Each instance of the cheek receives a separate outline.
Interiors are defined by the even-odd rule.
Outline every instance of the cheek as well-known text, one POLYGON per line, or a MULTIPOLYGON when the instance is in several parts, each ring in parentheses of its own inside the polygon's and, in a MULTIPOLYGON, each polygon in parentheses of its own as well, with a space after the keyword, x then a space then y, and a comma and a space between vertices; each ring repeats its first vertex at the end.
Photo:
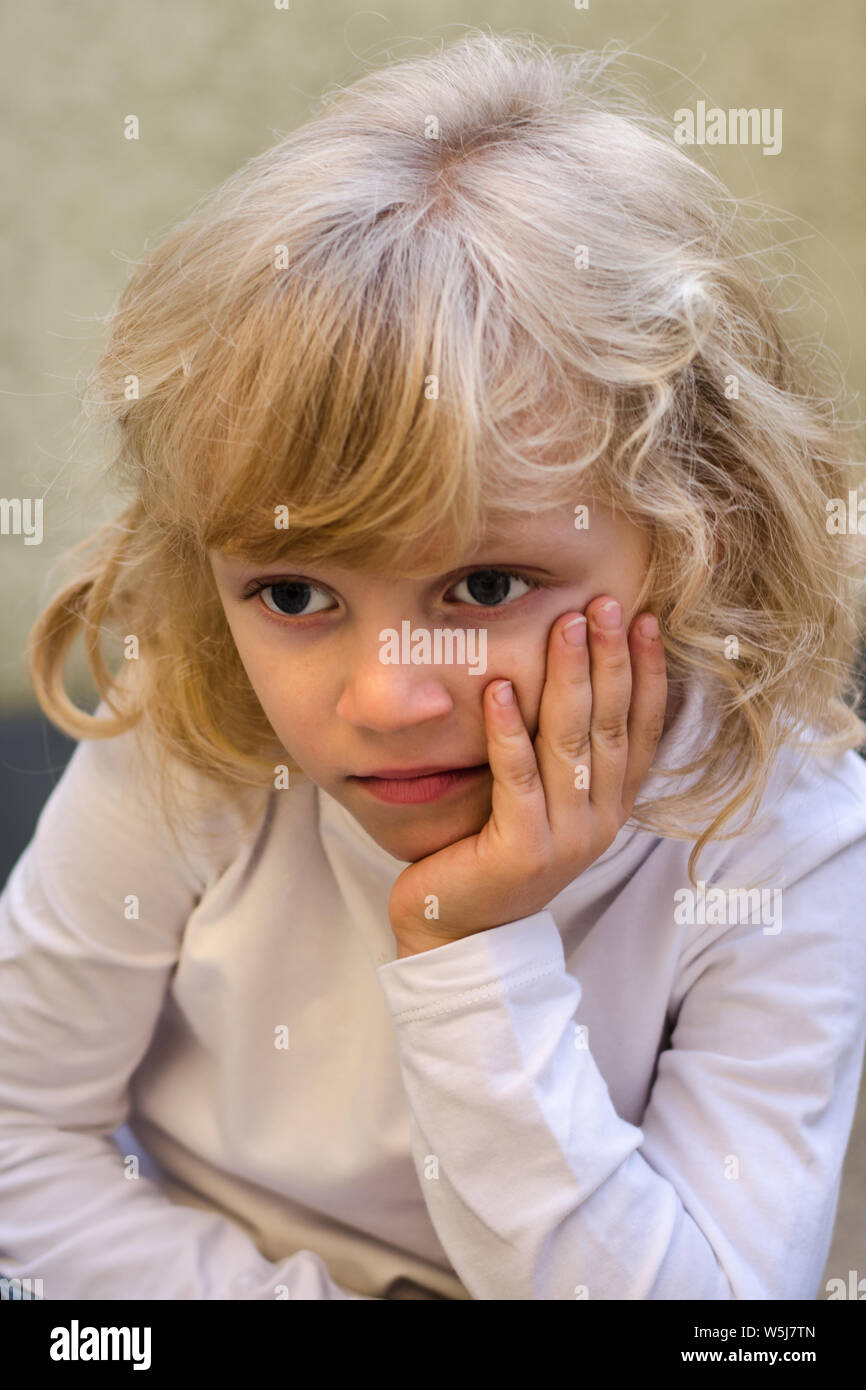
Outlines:
POLYGON ((286 679, 285 670, 278 667, 271 652, 246 631, 243 624, 231 625, 237 651, 250 684, 267 719, 278 736, 285 742, 286 730, 302 728, 307 714, 306 706, 314 706, 314 701, 303 682, 286 679))
POLYGON ((283 694, 271 664, 256 647, 248 645, 238 645, 238 651, 249 680, 262 706, 270 718, 283 704, 283 694))
POLYGON ((519 639, 515 637, 497 642, 488 637, 488 667, 483 683, 485 689, 493 680, 505 678, 512 680, 524 722, 534 733, 545 679, 549 625, 541 627, 537 635, 524 632, 519 639))
POLYGON ((264 679, 257 689, 259 702, 271 727, 288 755, 308 775, 316 779, 327 762, 331 745, 329 741, 331 732, 327 712, 321 701, 316 699, 315 692, 294 683, 287 683, 284 676, 264 679))
POLYGON ((238 656, 250 682, 260 699, 267 688, 266 672, 267 664, 261 643, 257 640, 251 625, 243 611, 239 615, 230 607, 226 607, 226 619, 238 656))
POLYGON ((328 718, 328 706, 315 685, 300 679, 287 680, 284 673, 277 674, 265 672, 259 688, 260 699, 272 723, 284 731, 291 728, 296 738, 300 738, 321 728, 328 718))

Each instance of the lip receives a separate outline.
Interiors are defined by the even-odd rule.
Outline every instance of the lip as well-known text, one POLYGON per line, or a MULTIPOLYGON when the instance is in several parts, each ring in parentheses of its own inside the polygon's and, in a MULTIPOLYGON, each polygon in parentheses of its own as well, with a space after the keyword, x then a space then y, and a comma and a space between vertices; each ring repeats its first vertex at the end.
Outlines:
POLYGON ((465 771, 480 765, 472 764, 465 765, 427 765, 415 768, 394 768, 378 769, 366 774, 353 774, 357 778, 362 780, 369 778, 395 780, 410 779, 449 772, 465 771))
POLYGON ((415 804, 437 800, 453 792, 468 786, 489 770, 487 763, 458 768, 438 769, 428 773, 407 774, 405 770, 397 777, 376 775, 354 776, 349 778, 381 801, 396 804, 415 804))

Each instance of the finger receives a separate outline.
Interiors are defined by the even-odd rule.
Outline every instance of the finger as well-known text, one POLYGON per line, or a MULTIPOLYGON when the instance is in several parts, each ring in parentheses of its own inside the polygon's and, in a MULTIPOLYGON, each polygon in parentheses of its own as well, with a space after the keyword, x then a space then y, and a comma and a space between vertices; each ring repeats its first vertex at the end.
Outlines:
POLYGON ((621 795, 621 804, 627 814, 631 813, 637 794, 651 767, 663 732, 668 693, 668 685, 664 647, 655 622, 656 636, 647 636, 643 630, 643 620, 654 615, 643 614, 632 625, 629 636, 629 644, 632 654, 633 688, 628 728, 628 759, 621 795))
POLYGON ((494 681, 484 690, 484 698, 489 764, 493 778, 492 797, 492 818, 494 831, 512 845, 540 850, 550 839, 544 790, 532 743, 523 721, 511 681, 494 681), (504 693, 506 698, 503 703, 496 697, 504 693))
POLYGON ((588 608, 592 708, 590 724, 590 737, 592 753, 592 773, 589 792, 589 803, 601 822, 620 825, 620 799, 627 763, 629 714, 632 686, 631 654, 627 642, 621 606, 614 598, 602 597, 588 608))
POLYGON ((544 786, 549 824, 557 841, 567 843, 581 830, 581 816, 588 804, 592 762, 590 736, 592 697, 586 618, 581 613, 566 613, 552 629, 548 645, 546 676, 540 703, 535 751, 544 786))

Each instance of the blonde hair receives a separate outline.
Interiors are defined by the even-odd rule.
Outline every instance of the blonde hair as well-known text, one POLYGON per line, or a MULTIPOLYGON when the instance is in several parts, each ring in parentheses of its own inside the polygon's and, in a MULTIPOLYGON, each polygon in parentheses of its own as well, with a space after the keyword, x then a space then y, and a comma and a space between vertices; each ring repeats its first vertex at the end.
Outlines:
POLYGON ((750 798, 754 815, 779 747, 812 730, 803 752, 842 752, 866 741, 855 671, 863 539, 828 531, 828 503, 858 486, 824 359, 795 336, 782 295, 793 277, 776 269, 743 211, 748 205, 674 144, 668 122, 610 73, 617 50, 555 52, 534 37, 471 30, 448 46, 386 66, 325 94, 320 111, 201 200, 137 265, 111 314, 109 340, 86 386, 85 412, 120 429, 108 476, 130 492, 125 510, 74 549, 78 571, 43 611, 30 633, 32 679, 42 710, 72 738, 110 738, 146 720, 160 749, 165 797, 181 763, 232 787, 268 787, 286 756, 248 681, 226 621, 205 552, 214 547, 267 564, 288 553, 414 577, 422 538, 436 537, 443 571, 460 563, 491 517, 593 499, 618 510, 652 536, 652 561, 635 612, 649 607, 660 619, 671 682, 702 674, 719 722, 699 757, 676 772, 700 774, 686 790, 634 807, 633 824, 685 840, 710 816, 688 859, 690 880, 701 849, 750 798), (95 682, 116 718, 98 721, 72 705, 62 684, 66 652, 80 629, 95 682), (132 703, 117 702, 125 677, 111 673, 99 649, 102 633, 137 634, 141 645, 132 703), (290 533, 274 524, 285 505, 290 533))

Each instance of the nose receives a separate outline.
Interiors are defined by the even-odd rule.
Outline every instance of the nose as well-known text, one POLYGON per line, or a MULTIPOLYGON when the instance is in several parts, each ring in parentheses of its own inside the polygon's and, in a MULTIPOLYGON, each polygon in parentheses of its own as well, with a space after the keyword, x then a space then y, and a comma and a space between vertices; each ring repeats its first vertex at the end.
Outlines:
POLYGON ((385 733, 407 729, 451 713, 455 704, 444 682, 431 667, 405 664, 383 664, 374 652, 370 657, 356 661, 342 691, 336 709, 338 716, 354 726, 385 733))

